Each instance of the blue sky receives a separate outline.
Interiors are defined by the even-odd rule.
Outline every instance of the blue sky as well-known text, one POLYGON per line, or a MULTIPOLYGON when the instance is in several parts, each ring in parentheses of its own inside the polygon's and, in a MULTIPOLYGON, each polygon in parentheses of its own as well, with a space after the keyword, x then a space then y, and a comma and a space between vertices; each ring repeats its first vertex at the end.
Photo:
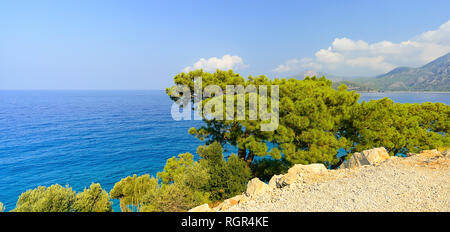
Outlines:
POLYGON ((200 67, 210 71, 216 68, 232 68, 245 76, 264 74, 271 77, 283 77, 306 71, 319 71, 346 76, 369 76, 379 74, 401 65, 419 66, 450 51, 450 0, 416 1, 412 0, 380 1, 182 1, 84 1, 0 0, 0 89, 163 89, 171 85, 173 76, 182 71, 200 67))

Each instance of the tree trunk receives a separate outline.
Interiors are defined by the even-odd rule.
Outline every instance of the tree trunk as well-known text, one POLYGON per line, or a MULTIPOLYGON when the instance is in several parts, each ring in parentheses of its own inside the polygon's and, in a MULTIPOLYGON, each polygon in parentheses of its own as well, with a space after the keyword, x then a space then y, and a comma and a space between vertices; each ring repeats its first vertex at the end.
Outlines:
POLYGON ((121 198, 119 199, 120 205, 119 203, 121 211, 124 212, 129 212, 129 209, 128 208, 121 198))
POLYGON ((247 157, 246 156, 246 160, 245 160, 248 166, 250 166, 254 158, 254 156, 253 152, 250 151, 247 157))
POLYGON ((340 156, 338 163, 334 165, 333 165, 329 168, 333 169, 337 169, 345 160, 346 156, 342 156, 341 158, 340 156))
POLYGON ((246 159, 246 149, 243 149, 239 148, 238 151, 238 156, 240 159, 245 161, 246 159))

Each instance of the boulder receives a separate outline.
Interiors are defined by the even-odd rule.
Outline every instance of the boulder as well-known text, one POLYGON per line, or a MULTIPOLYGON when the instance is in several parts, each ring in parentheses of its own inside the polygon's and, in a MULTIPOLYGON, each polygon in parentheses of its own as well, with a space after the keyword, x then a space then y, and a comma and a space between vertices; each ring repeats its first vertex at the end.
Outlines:
POLYGON ((370 165, 369 161, 366 159, 362 153, 354 153, 350 158, 343 163, 341 164, 340 168, 355 168, 360 167, 366 165, 370 165))
POLYGON ((245 193, 246 196, 251 197, 259 195, 266 192, 270 189, 268 185, 257 178, 253 178, 253 179, 249 181, 247 185, 247 189, 245 193))
POLYGON ((419 153, 420 156, 432 157, 436 157, 443 156, 443 154, 441 154, 438 150, 434 149, 432 150, 424 150, 419 153))
POLYGON ((442 152, 442 156, 446 157, 449 156, 450 158, 449 154, 450 156, 450 149, 448 149, 442 152))
POLYGON ((302 175, 304 174, 292 172, 289 173, 288 171, 288 173, 284 175, 279 179, 278 180, 276 184, 277 184, 278 188, 282 188, 282 187, 290 185, 302 179, 302 175))
POLYGON ((243 194, 239 195, 238 195, 229 199, 229 202, 231 206, 233 206, 243 202, 247 199, 246 198, 243 194))
POLYGON ((387 151, 384 147, 379 147, 381 148, 376 148, 368 150, 366 150, 362 152, 363 154, 366 158, 368 162, 372 165, 378 165, 382 162, 391 158, 387 151))
POLYGON ((285 175, 274 175, 270 180, 268 185, 269 185, 270 188, 279 188, 284 187, 279 184, 280 183, 280 179, 285 175))
POLYGON ((288 170, 288 173, 284 175, 277 175, 273 176, 269 182, 269 187, 272 188, 281 188, 292 184, 298 181, 302 180, 304 175, 321 173, 327 171, 327 168, 322 164, 312 164, 308 165, 296 164, 288 170))
POLYGON ((343 163, 341 164, 340 168, 357 168, 366 165, 374 165, 374 166, 378 165, 382 162, 390 158, 390 157, 385 148, 383 147, 379 147, 381 148, 376 148, 359 152, 354 153, 350 158, 343 163))
POLYGON ((229 199, 227 199, 220 204, 216 207, 211 210, 215 211, 223 211, 228 209, 242 202, 244 202, 246 197, 243 195, 238 195, 229 199))
POLYGON ((211 212, 213 211, 209 206, 208 204, 205 204, 198 206, 189 210, 188 212, 211 212))
POLYGON ((288 174, 290 173, 294 174, 307 173, 319 173, 327 171, 327 169, 324 164, 317 163, 315 164, 311 164, 307 165, 297 164, 292 167, 288 170, 288 174))
POLYGON ((222 211, 227 209, 231 207, 230 202, 229 204, 229 199, 228 199, 224 201, 217 206, 212 209, 212 210, 216 212, 218 211, 222 211))

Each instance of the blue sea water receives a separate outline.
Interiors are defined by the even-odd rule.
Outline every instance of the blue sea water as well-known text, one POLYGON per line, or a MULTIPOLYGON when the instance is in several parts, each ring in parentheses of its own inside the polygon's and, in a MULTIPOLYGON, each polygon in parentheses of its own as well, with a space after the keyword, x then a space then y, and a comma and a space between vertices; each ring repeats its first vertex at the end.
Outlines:
MULTIPOLYGON (((202 125, 200 121, 174 121, 170 114, 172 102, 163 91, 0 91, 0 202, 4 203, 7 210, 12 210, 20 194, 25 191, 41 185, 48 186, 53 184, 70 185, 75 191, 81 191, 93 182, 100 183, 108 192, 118 180, 129 175, 147 173, 154 175, 164 167, 166 159, 184 152, 195 153, 197 146, 203 144, 186 132, 190 127, 202 125)), ((397 102, 443 102, 450 105, 450 93, 362 93, 361 101, 388 97, 397 102)), ((116 201, 113 208, 118 212, 118 205, 116 201)))

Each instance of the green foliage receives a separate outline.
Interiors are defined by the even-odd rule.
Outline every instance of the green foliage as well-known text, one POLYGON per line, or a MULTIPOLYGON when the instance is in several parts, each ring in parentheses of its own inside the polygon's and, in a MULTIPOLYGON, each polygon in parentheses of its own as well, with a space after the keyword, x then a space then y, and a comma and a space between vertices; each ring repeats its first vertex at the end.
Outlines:
POLYGON ((189 153, 185 153, 183 154, 179 154, 178 156, 178 160, 175 156, 167 160, 163 171, 158 173, 157 177, 161 179, 162 183, 165 184, 173 183, 175 179, 179 176, 184 174, 188 168, 194 164, 193 155, 189 153))
POLYGON ((158 173, 156 179, 148 175, 128 177, 115 184, 110 194, 113 199, 120 199, 121 210, 124 212, 129 211, 160 212, 175 211, 186 211, 200 204, 208 202, 209 193, 205 192, 209 179, 209 171, 198 163, 193 161, 193 155, 189 153, 185 153, 168 159, 163 171, 158 173))
POLYGON ((378 100, 374 100, 360 104, 354 107, 352 111, 346 136, 352 139, 356 143, 354 150, 358 151, 383 146, 393 155, 397 153, 417 152, 427 149, 432 149, 443 146, 448 146, 449 142, 450 107, 444 104, 440 103, 406 104, 395 103, 387 98, 378 100))
POLYGON ((235 155, 230 156, 227 161, 224 159, 221 146, 217 141, 209 145, 201 146, 196 150, 201 159, 196 163, 193 159, 193 155, 188 153, 178 155, 167 160, 166 164, 163 171, 157 174, 158 179, 152 178, 148 175, 127 177, 116 184, 110 194, 113 199, 120 199, 122 211, 168 212, 186 211, 196 206, 206 203, 222 200, 236 195, 242 193, 245 189, 247 183, 251 176, 251 172, 247 164, 235 155))
POLYGON ((61 186, 56 184, 49 187, 40 186, 35 189, 26 191, 26 192, 21 194, 16 205, 16 208, 12 211, 17 212, 74 212, 73 204, 76 198, 76 194, 71 188, 67 187, 65 188, 61 186))
POLYGON ((230 175, 228 178, 228 191, 227 189, 221 200, 229 198, 234 196, 240 194, 246 190, 247 184, 251 177, 251 170, 246 163, 241 160, 237 155, 234 154, 229 157, 227 161, 226 166, 230 173, 230 175))
POLYGON ((4 212, 5 210, 5 208, 2 202, 0 202, 0 212, 4 212))
POLYGON ((264 181, 268 182, 271 178, 272 176, 287 173, 287 172, 291 165, 284 159, 277 160, 275 159, 265 158, 256 161, 252 163, 251 168, 253 175, 263 181, 264 181))
POLYGON ((209 169, 206 165, 202 165, 198 162, 194 162, 193 165, 186 169, 186 171, 182 174, 184 175, 179 175, 176 179, 176 183, 178 183, 188 187, 196 191, 205 192, 207 191, 210 177, 209 173, 209 169))
POLYGON ((107 193, 101 188, 100 184, 93 184, 89 188, 78 194, 69 187, 68 186, 64 187, 56 184, 49 187, 40 186, 35 189, 29 190, 21 194, 17 202, 16 207, 13 211, 16 212, 112 212, 112 204, 107 193))
MULTIPOLYGON (((359 95, 353 91, 348 91, 346 85, 332 87, 332 82, 324 78, 307 77, 303 80, 291 79, 278 79, 270 80, 264 76, 244 78, 232 71, 224 71, 218 70, 212 74, 199 70, 179 74, 174 77, 174 83, 188 86, 194 94, 195 77, 202 77, 202 89, 211 84, 220 86, 226 92, 226 85, 240 85, 244 87, 265 85, 269 87, 275 85, 279 86, 280 94, 280 109, 279 114, 280 124, 277 130, 273 132, 260 132, 261 120, 236 120, 236 113, 233 120, 212 120, 203 116, 204 126, 190 129, 189 133, 204 141, 207 145, 217 141, 222 145, 231 145, 239 148, 238 157, 250 165, 254 157, 270 155, 274 160, 283 157, 291 164, 299 164, 322 163, 333 166, 341 161, 336 157, 338 149, 342 148, 350 152, 359 151, 376 147, 384 146, 393 154, 400 152, 415 152, 425 149, 430 149, 442 146, 448 146, 450 139, 448 135, 450 126, 449 114, 449 106, 441 103, 405 104, 394 104, 391 100, 385 99, 358 104, 359 95), (266 143, 274 143, 274 148, 269 151, 266 143)), ((251 165, 256 175, 264 178, 272 172, 276 174, 275 164, 270 165, 266 162, 259 162, 255 165, 251 165), (272 170, 263 171, 267 164, 272 170), (256 165, 264 165, 260 169, 256 165)), ((202 95, 203 104, 215 98, 202 95)), ((226 171, 215 168, 218 176, 226 175, 226 171)), ((171 94, 175 87, 167 88, 167 94, 171 94)), ((247 106, 249 102, 249 93, 245 93, 247 106)), ((224 99, 224 109, 227 103, 224 99)), ((246 110, 247 118, 250 112, 246 110)))
POLYGON ((241 193, 245 190, 247 183, 251 176, 251 171, 247 164, 235 155, 231 155, 228 159, 228 161, 224 160, 222 148, 218 142, 215 142, 209 145, 201 146, 196 150, 198 154, 202 159, 199 161, 201 165, 207 167, 209 175, 209 181, 206 189, 205 190, 211 194, 210 198, 213 202, 223 200, 241 193))
POLYGON ((170 184, 162 185, 160 189, 152 194, 146 195, 146 201, 147 203, 143 206, 142 211, 147 212, 179 212, 186 211, 196 206, 209 202, 208 198, 209 194, 199 191, 197 191, 185 185, 176 183, 174 184, 170 184))
POLYGON ((158 187, 159 187, 157 179, 152 178, 147 174, 137 177, 139 176, 134 175, 131 177, 129 176, 116 183, 110 193, 111 199, 120 199, 120 207, 123 212, 127 212, 136 210, 140 211, 143 204, 145 203, 146 195, 150 194, 154 194, 154 192, 158 191, 158 187))
MULTIPOLYGON (((261 132, 261 124, 267 122, 260 120, 259 115, 257 120, 237 120, 237 96, 233 102, 235 110, 233 120, 217 120, 202 116, 204 126, 197 128, 191 128, 188 132, 203 141, 208 145, 218 141, 222 146, 231 145, 239 148, 238 157, 250 164, 253 160, 255 156, 262 156, 278 154, 267 150, 266 142, 272 141, 274 132, 261 132)), ((263 75, 256 77, 251 76, 247 79, 232 71, 224 71, 218 70, 214 73, 210 73, 200 70, 197 70, 186 73, 180 73, 174 77, 174 81, 175 85, 166 89, 167 94, 175 101, 180 99, 172 96, 176 85, 184 85, 189 87, 191 93, 195 93, 194 84, 195 77, 202 77, 202 85, 200 86, 202 90, 209 85, 216 85, 221 87, 225 95, 227 91, 226 85, 241 86, 245 88, 253 85, 257 88, 261 85, 269 86, 273 83, 267 77, 263 75)), ((215 97, 209 97, 202 95, 201 101, 203 106, 215 97)), ((245 92, 245 105, 249 106, 250 93, 245 92)), ((226 119, 226 97, 223 98, 224 103, 223 118, 226 119)), ((191 101, 193 102, 197 95, 193 94, 191 101)), ((249 111, 247 108, 246 113, 248 119, 249 111)), ((268 88, 268 96, 270 96, 270 88, 268 88)), ((267 104, 270 105, 270 99, 267 104)))
MULTIPOLYGON (((269 80, 266 76, 250 77, 246 80, 231 70, 227 72, 218 70, 214 73, 207 73, 200 70, 179 74, 174 77, 174 83, 188 86, 194 93, 195 77, 203 77, 202 89, 210 84, 219 85, 226 95, 226 85, 240 85, 244 87, 253 86, 257 88, 263 84, 269 88, 276 84, 280 89, 280 110, 279 114, 280 124, 277 130, 273 132, 261 132, 261 126, 262 120, 237 120, 236 113, 233 120, 213 120, 203 117, 206 126, 190 129, 189 133, 210 144, 216 141, 223 145, 228 144, 239 148, 238 157, 251 165, 255 156, 265 156, 269 155, 276 159, 280 159, 283 153, 287 161, 293 164, 298 163, 306 164, 320 162, 330 164, 337 163, 336 153, 339 148, 347 148, 351 147, 351 142, 341 135, 344 122, 347 119, 352 106, 356 104, 359 97, 357 93, 348 91, 344 84, 336 90, 332 88, 332 83, 324 78, 308 77, 304 80, 288 79, 279 79, 269 80), (267 146, 268 142, 275 143, 275 147, 269 151, 267 146)), ((203 104, 213 97, 202 96, 203 104)), ((172 93, 174 87, 166 89, 168 94, 172 93)), ((249 93, 246 93, 246 106, 249 102, 249 93)), ((249 112, 246 108, 246 114, 248 119, 249 112)), ((224 99, 225 108, 227 103, 224 99)))
POLYGON ((157 174, 161 181, 160 187, 155 191, 151 192, 145 196, 145 203, 142 209, 145 212, 175 212, 186 211, 196 206, 209 202, 209 193, 207 191, 209 180, 209 173, 207 167, 200 165, 200 163, 193 161, 193 155, 188 153, 178 155, 178 158, 174 157, 171 158, 167 161, 163 171, 157 174))
POLYGON ((351 145, 346 138, 342 136, 342 128, 352 108, 357 102, 359 95, 352 91, 347 91, 346 86, 341 86, 338 90, 334 90, 331 86, 331 81, 324 78, 306 78, 301 81, 293 79, 285 80, 275 80, 274 83, 280 85, 280 126, 276 134, 275 139, 285 156, 286 160, 293 164, 300 163, 300 164, 321 163, 334 164, 338 162, 336 155, 339 148, 347 148, 351 145))
POLYGON ((89 189, 83 189, 85 190, 77 195, 73 207, 76 212, 112 212, 112 203, 107 192, 101 188, 100 184, 96 184, 92 183, 89 189))

